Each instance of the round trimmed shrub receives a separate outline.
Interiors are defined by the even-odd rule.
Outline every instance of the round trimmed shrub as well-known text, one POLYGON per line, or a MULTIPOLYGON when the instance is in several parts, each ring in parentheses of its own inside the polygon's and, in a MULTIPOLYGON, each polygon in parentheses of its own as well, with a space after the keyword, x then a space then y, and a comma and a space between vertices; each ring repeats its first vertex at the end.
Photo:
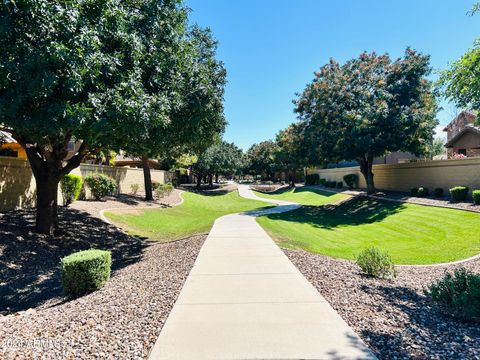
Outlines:
POLYGON ((467 198, 468 192, 468 187, 462 186, 455 186, 457 187, 450 188, 449 191, 451 196, 451 200, 454 201, 463 201, 467 198))
POLYGON ((343 182, 339 181, 341 182, 337 182, 336 185, 336 187, 339 189, 343 188, 343 182))
POLYGON ((362 251, 357 257, 356 262, 362 271, 364 273, 368 276, 373 277, 384 279, 390 279, 396 277, 396 270, 394 265, 390 256, 387 252, 383 252, 376 247, 372 247, 362 251))
POLYGON ((410 195, 414 197, 418 196, 418 189, 420 188, 414 187, 416 188, 412 188, 410 191, 410 195))
POLYGON ((60 270, 61 268, 61 280, 64 294, 71 297, 76 297, 99 289, 109 280, 111 271, 111 252, 102 250, 91 249, 73 253, 61 259, 60 270))
POLYGON ((358 187, 358 175, 356 174, 348 174, 344 176, 343 179, 347 185, 351 188, 355 188, 358 187))
POLYGON ((77 200, 79 196, 82 189, 82 185, 83 181, 81 176, 76 175, 72 174, 67 174, 61 179, 60 184, 61 191, 63 200, 64 206, 67 206, 77 200))
POLYGON ((443 188, 435 188, 434 191, 434 196, 437 197, 443 197, 444 193, 444 192, 443 188))
POLYGON ((432 302, 446 312, 463 320, 474 321, 480 321, 480 274, 477 274, 463 268, 459 268, 452 273, 446 272, 443 278, 433 283, 425 290, 425 294, 431 298, 432 302))
POLYGON ((97 200, 100 200, 106 196, 114 194, 117 189, 117 185, 114 179, 106 175, 98 173, 93 174, 89 175, 85 178, 85 182, 90 189, 94 198, 97 200))
POLYGON ((472 193, 473 200, 475 205, 480 205, 480 190, 473 190, 472 193))
POLYGON ((322 186, 326 186, 326 184, 327 180, 323 178, 322 177, 319 181, 319 184, 322 186))
POLYGON ((310 174, 306 175, 305 180, 306 185, 318 185, 320 181, 320 179, 319 174, 315 173, 316 174, 310 174))
POLYGON ((417 196, 420 197, 426 197, 429 195, 429 191, 428 188, 424 187, 419 187, 417 191, 417 196))

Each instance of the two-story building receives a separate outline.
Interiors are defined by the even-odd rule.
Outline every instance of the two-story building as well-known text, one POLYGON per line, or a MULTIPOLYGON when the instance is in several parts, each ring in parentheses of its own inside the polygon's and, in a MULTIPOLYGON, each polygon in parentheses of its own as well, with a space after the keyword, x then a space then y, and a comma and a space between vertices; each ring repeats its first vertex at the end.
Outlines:
POLYGON ((448 158, 453 158, 455 154, 459 154, 470 157, 480 156, 480 126, 476 125, 477 116, 473 112, 465 110, 463 111, 450 122, 444 129, 447 134, 447 140, 446 145, 448 158))

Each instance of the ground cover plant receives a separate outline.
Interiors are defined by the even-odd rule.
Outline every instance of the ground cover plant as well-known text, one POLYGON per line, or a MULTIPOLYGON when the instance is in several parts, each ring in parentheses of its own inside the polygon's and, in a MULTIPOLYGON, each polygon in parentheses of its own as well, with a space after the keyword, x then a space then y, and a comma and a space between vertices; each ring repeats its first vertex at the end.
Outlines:
POLYGON ((304 249, 312 252, 340 258, 354 259, 357 254, 367 247, 375 246, 390 254, 395 264, 426 264, 446 262, 467 258, 480 253, 480 238, 476 237, 480 214, 460 210, 425 206, 414 204, 404 204, 360 197, 355 197, 336 206, 305 206, 297 210, 281 214, 272 214, 259 217, 258 221, 283 247, 304 249))
POLYGON ((375 247, 371 247, 364 250, 357 256, 356 261, 357 264, 365 275, 382 279, 388 279, 396 277, 396 270, 389 254, 375 247))
POLYGON ((334 193, 320 190, 320 189, 304 187, 300 187, 298 188, 284 188, 274 193, 268 194, 256 191, 255 194, 260 197, 294 202, 304 205, 309 205, 316 206, 325 204, 330 203, 334 203, 345 199, 349 197, 348 195, 334 193))
POLYGON ((239 196, 238 192, 222 193, 215 194, 214 192, 202 194, 202 193, 185 192, 181 195, 184 199, 184 203, 178 206, 166 209, 149 209, 141 211, 128 211, 106 212, 106 216, 115 223, 125 229, 130 233, 158 241, 167 241, 179 239, 190 235, 208 232, 215 220, 219 217, 227 214, 260 209, 266 206, 264 202, 246 199, 239 196))

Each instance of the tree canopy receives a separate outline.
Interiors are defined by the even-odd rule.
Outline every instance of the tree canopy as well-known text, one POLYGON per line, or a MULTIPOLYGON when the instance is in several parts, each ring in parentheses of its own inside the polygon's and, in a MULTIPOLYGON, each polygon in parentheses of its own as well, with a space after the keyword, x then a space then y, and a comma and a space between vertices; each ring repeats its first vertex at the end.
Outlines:
POLYGON ((426 153, 431 142, 437 122, 435 118, 437 108, 435 99, 431 92, 431 83, 425 78, 430 72, 429 57, 407 48, 404 57, 392 61, 388 55, 378 55, 374 53, 365 53, 341 65, 333 59, 315 74, 315 78, 297 98, 295 104, 299 119, 305 123, 306 137, 316 150, 319 158, 334 162, 344 160, 357 160, 366 179, 369 192, 375 192, 372 165, 374 157, 383 156, 388 152, 399 151, 407 151, 417 154, 426 153))
POLYGON ((253 175, 261 175, 265 179, 273 180, 275 171, 275 153, 277 149, 277 145, 273 140, 268 140, 253 145, 248 149, 246 154, 248 163, 247 168, 247 172, 253 175))
POLYGON ((180 0, 100 0, 57 2, 46 0, 5 0, 0 5, 0 106, 1 128, 9 132, 26 151, 37 185, 37 231, 52 234, 57 225, 57 189, 61 177, 80 164, 86 154, 101 149, 124 149, 136 155, 147 155, 186 144, 198 151, 209 146, 214 135, 222 132, 225 126, 223 115, 223 89, 225 82, 225 71, 222 64, 215 60, 215 43, 209 31, 196 27, 188 28, 187 11, 180 0), (76 154, 67 160, 69 142, 77 142, 76 154))

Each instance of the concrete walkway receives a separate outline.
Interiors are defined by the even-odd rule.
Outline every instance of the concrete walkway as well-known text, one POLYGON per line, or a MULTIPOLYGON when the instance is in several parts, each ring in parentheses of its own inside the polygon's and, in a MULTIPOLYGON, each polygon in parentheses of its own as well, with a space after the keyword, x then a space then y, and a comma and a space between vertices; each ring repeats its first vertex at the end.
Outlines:
POLYGON ((244 197, 273 203, 280 206, 260 212, 228 215, 217 219, 208 236, 150 355, 150 359, 365 359, 376 359, 361 340, 296 268, 268 235, 254 220, 259 213, 287 211, 299 207, 296 204, 257 197, 248 187, 239 185, 239 194, 244 197))

